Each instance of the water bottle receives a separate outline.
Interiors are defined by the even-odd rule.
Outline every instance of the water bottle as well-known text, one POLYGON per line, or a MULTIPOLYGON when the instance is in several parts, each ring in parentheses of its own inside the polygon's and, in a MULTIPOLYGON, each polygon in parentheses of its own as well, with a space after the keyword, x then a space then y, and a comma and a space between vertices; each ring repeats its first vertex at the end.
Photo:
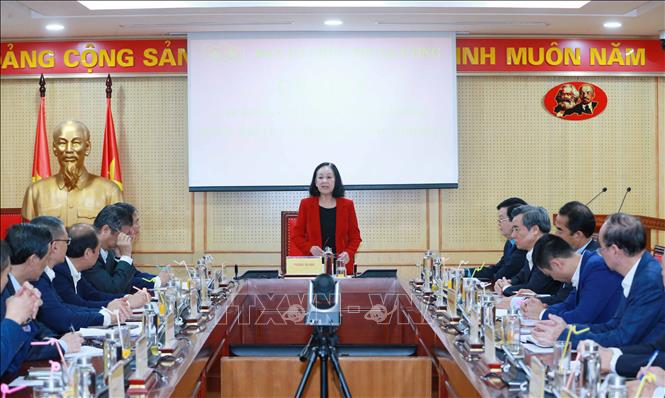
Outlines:
POLYGON ((331 248, 329 247, 325 247, 323 255, 324 259, 325 271, 326 274, 333 275, 334 271, 334 253, 333 253, 331 248))
POLYGON ((95 398, 97 389, 97 381, 95 369, 92 365, 90 357, 84 356, 78 358, 77 365, 77 378, 78 380, 76 396, 80 398, 95 398))
POLYGON ((582 394, 584 397, 595 398, 598 392, 600 381, 600 364, 599 345, 591 340, 585 341, 586 347, 582 358, 583 386, 582 394))

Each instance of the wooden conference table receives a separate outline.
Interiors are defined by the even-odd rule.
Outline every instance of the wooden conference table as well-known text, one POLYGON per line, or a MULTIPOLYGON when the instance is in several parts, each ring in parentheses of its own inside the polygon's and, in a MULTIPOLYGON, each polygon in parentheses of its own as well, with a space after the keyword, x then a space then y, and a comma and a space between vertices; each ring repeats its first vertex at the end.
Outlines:
MULTIPOLYGON (((488 373, 479 362, 467 362, 455 346, 455 335, 445 332, 440 325, 406 283, 393 278, 359 278, 341 280, 342 306, 342 323, 337 332, 340 346, 405 345, 415 347, 415 357, 364 357, 342 356, 339 361, 353 396, 425 396, 492 397, 515 396, 506 389, 486 384, 481 377, 488 373)), ((183 362, 169 372, 167 385, 151 389, 150 396, 183 396, 195 390, 183 391, 183 387, 196 386, 200 397, 215 395, 219 391, 222 396, 293 396, 306 367, 295 355, 290 357, 272 356, 268 353, 251 356, 234 355, 244 348, 259 352, 280 346, 304 346, 312 333, 312 326, 305 326, 303 318, 307 307, 308 279, 249 279, 241 282, 238 288, 223 302, 215 308, 212 318, 201 332, 191 337, 192 344, 186 352, 183 362), (205 366, 195 366, 197 361, 205 366)), ((316 366, 305 391, 305 396, 319 396, 319 374, 316 366)), ((341 396, 337 379, 329 369, 329 389, 331 396, 341 396)), ((548 356, 539 356, 547 362, 548 356)))
MULTIPOLYGON (((293 396, 306 367, 297 357, 297 352, 309 341, 313 328, 304 324, 304 317, 307 306, 308 279, 250 279, 241 281, 225 300, 213 306, 209 319, 198 333, 188 336, 189 343, 182 338, 177 354, 179 363, 169 368, 159 368, 163 378, 158 383, 156 377, 146 385, 149 397, 230 396, 238 397, 293 396), (270 354, 281 349, 281 355, 270 354)), ((351 346, 369 348, 377 355, 383 354, 381 346, 401 346, 416 350, 413 356, 340 356, 340 364, 353 396, 456 397, 494 397, 517 396, 506 389, 485 384, 482 377, 488 372, 477 362, 467 362, 455 346, 455 335, 445 332, 423 303, 412 293, 408 284, 393 278, 358 278, 341 280, 342 323, 337 332, 340 347, 351 346)), ((306 387, 304 396, 319 396, 319 367, 317 363, 306 387)), ((341 396, 337 377, 329 370, 329 391, 331 396, 341 396)))

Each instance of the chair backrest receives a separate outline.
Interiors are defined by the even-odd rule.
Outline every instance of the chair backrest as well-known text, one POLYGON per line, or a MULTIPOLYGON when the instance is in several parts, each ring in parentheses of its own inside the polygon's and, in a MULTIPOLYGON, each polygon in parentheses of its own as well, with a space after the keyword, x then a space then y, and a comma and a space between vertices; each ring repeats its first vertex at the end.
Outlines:
POLYGON ((653 254, 656 259, 663 264, 665 264, 664 257, 665 259, 665 246, 657 245, 655 245, 653 250, 653 254))
POLYGON ((0 239, 5 240, 8 228, 15 224, 23 222, 20 208, 2 208, 0 211, 0 239))
POLYGON ((281 211, 281 268, 282 274, 286 274, 286 257, 292 255, 295 251, 295 246, 292 239, 293 233, 297 218, 298 212, 296 211, 281 211))

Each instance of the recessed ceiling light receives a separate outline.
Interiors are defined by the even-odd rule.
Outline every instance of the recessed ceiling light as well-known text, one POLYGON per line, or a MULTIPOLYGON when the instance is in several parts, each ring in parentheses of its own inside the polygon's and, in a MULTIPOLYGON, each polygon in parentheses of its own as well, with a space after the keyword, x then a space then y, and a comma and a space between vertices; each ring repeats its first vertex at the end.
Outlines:
POLYGON ((64 26, 60 24, 54 23, 50 24, 47 24, 45 28, 50 31, 59 31, 64 30, 64 26))
POLYGON ((335 19, 332 19, 324 21, 324 24, 328 26, 339 26, 343 24, 343 21, 335 19))
POLYGON ((610 22, 606 22, 602 25, 606 28, 614 29, 617 28, 619 28, 623 25, 619 22, 613 21, 608 21, 610 22))

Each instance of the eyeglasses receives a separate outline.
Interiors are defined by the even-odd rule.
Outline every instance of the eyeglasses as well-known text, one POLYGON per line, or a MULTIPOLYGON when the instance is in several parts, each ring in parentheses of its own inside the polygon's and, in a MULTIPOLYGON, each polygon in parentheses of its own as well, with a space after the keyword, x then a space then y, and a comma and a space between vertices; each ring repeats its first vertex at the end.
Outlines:
POLYGON ((72 239, 71 238, 70 236, 69 238, 65 239, 55 239, 51 240, 54 242, 58 241, 62 242, 66 242, 67 245, 70 245, 72 239))
POLYGON ((501 218, 497 219, 497 223, 500 224, 509 220, 509 218, 505 217, 506 218, 501 218))

